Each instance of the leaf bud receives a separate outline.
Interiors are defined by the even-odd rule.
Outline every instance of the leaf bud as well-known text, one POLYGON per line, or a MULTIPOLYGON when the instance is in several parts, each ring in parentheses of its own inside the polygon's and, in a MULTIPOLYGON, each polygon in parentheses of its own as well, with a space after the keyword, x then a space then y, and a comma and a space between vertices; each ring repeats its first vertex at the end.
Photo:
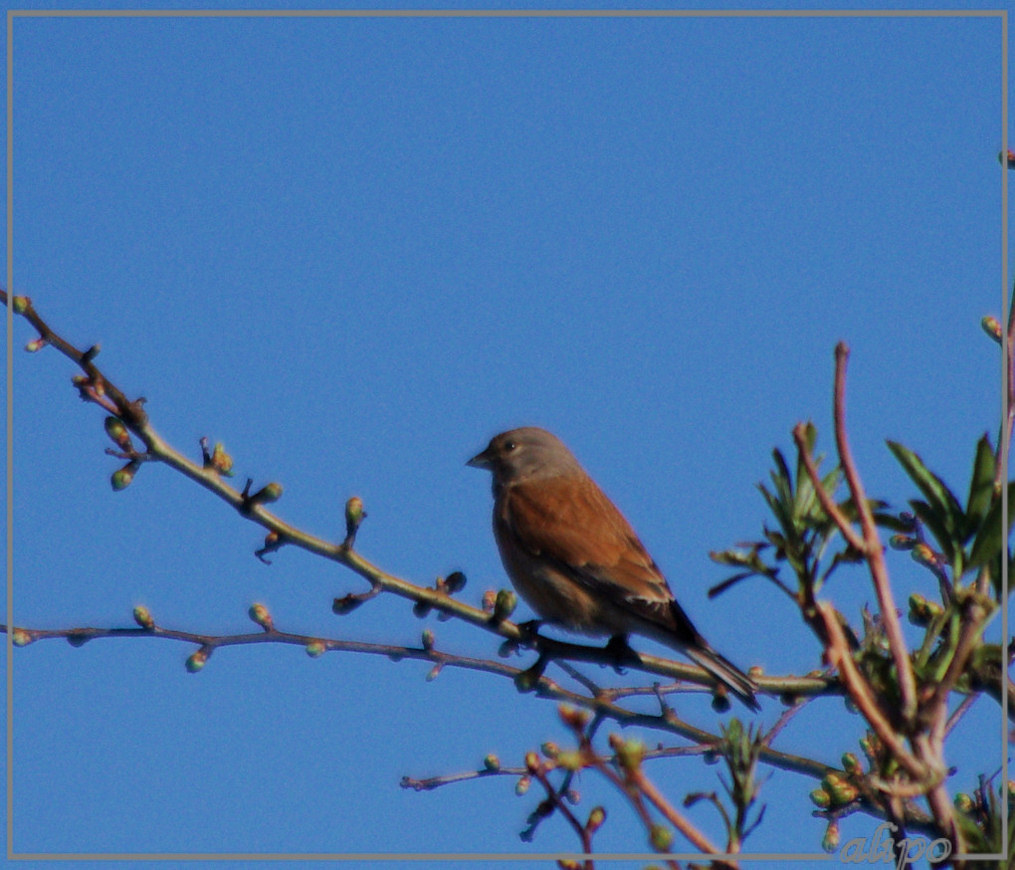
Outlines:
POLYGON ((209 653, 207 649, 202 647, 187 658, 185 665, 187 671, 191 673, 197 673, 204 667, 209 657, 209 653))
POLYGON ((273 628, 273 621, 269 611, 262 603, 253 603, 248 610, 248 615, 251 620, 260 626, 266 631, 271 631, 273 628))
POLYGON ((493 620, 498 622, 507 619, 513 612, 517 604, 517 596, 512 590, 506 589, 502 589, 497 592, 492 616, 493 620))
POLYGON ((670 850, 673 840, 673 834, 671 830, 665 826, 657 823, 652 825, 649 838, 652 846, 657 852, 666 852, 670 850))

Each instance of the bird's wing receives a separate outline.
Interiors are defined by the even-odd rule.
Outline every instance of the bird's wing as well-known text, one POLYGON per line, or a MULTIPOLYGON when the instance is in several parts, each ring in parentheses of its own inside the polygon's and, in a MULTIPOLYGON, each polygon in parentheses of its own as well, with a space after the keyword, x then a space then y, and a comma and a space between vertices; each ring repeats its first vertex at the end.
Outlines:
POLYGON ((663 575, 624 516, 590 477, 582 476, 547 479, 512 485, 505 493, 505 522, 513 531, 517 544, 531 555, 550 559, 586 589, 674 633, 685 643, 696 643, 701 637, 674 598, 663 575))

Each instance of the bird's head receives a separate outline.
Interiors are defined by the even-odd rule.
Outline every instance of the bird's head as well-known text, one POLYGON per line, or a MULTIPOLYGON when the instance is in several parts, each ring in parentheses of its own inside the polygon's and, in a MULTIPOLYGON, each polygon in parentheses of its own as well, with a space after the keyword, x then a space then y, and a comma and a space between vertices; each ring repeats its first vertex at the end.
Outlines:
POLYGON ((495 484, 504 485, 511 483, 549 478, 583 472, 581 467, 569 449, 552 433, 537 427, 523 427, 501 433, 493 437, 486 448, 467 462, 469 466, 491 470, 495 484))

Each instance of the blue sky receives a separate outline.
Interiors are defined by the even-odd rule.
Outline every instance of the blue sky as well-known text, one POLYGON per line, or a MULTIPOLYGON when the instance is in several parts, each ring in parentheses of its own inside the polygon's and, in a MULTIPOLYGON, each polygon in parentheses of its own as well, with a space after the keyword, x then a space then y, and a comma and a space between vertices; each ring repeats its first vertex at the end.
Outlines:
MULTIPOLYGON (((529 423, 557 432, 630 519, 701 631, 732 660, 774 673, 805 673, 821 664, 814 639, 771 587, 749 582, 710 603, 705 591, 726 575, 706 554, 758 536, 765 511, 755 487, 798 419, 813 419, 830 453, 832 349, 839 338, 851 344, 848 423, 867 489, 901 507, 914 492, 883 443, 900 439, 964 493, 977 437, 997 431, 999 356, 978 321, 1002 308, 1000 19, 540 19, 359 17, 338 19, 20 18, 14 22, 14 285, 62 335, 82 346, 102 342, 99 366, 130 395, 144 395, 155 428, 196 459, 201 435, 226 443, 239 477, 284 484, 280 516, 318 535, 340 538, 344 499, 360 494, 369 510, 358 548, 382 568, 423 585, 455 568, 467 573, 466 602, 506 583, 489 528, 489 478, 463 465, 498 430, 529 423)), ((221 649, 198 676, 183 670, 190 647, 165 642, 101 640, 76 649, 54 640, 15 652, 14 849, 19 852, 271 852, 546 853, 577 850, 575 836, 555 818, 527 845, 517 838, 538 798, 516 798, 511 778, 492 778, 418 794, 398 788, 399 778, 475 769, 490 751, 512 767, 545 739, 567 741, 552 703, 518 695, 504 680, 450 670, 425 683, 426 665, 334 653, 314 662, 290 646, 221 649)), ((145 467, 128 491, 111 493, 101 411, 82 405, 69 384, 72 365, 53 351, 21 353, 32 332, 15 322, 15 621, 34 627, 131 624, 131 607, 143 602, 164 626, 218 633, 248 632, 247 606, 263 601, 285 631, 413 645, 428 625, 445 650, 496 658, 497 639, 459 624, 416 619, 406 601, 385 595, 342 619, 329 612, 332 597, 365 588, 356 575, 295 550, 278 552, 269 568, 252 557, 262 536, 213 497, 162 467, 145 467)), ((753 851, 818 852, 823 825, 810 817, 812 780, 776 771, 762 791, 767 821, 747 843, 753 851)), ((855 721, 842 728, 841 701, 819 700, 785 730, 778 747, 833 763, 856 743, 855 721)), ((956 789, 999 767, 997 706, 981 699, 953 743, 956 789)), ((584 774, 582 809, 604 802, 612 813, 594 843, 608 853, 648 851, 634 817, 605 783, 584 774)), ((718 788, 715 769, 684 759, 652 769, 671 796, 718 788)), ((827 593, 853 620, 872 595, 866 576, 842 574, 827 593)), ((903 553, 889 561, 900 599, 934 585, 903 553)), ((714 731, 720 718, 699 697, 677 703, 692 722, 714 731)), ((843 839, 868 834, 877 823, 857 816, 843 823, 843 839)), ((701 805, 690 815, 717 840, 716 817, 701 805)), ((771 700, 759 720, 770 726, 780 711, 771 700)))

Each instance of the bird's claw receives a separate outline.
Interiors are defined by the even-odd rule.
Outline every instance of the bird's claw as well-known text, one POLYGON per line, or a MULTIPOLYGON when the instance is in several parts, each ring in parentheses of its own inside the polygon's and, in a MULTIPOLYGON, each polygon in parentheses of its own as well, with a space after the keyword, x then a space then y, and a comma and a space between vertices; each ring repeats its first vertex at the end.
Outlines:
POLYGON ((542 676, 549 658, 545 655, 541 654, 530 668, 517 674, 514 679, 515 685, 519 692, 530 692, 534 690, 542 676))
POLYGON ((519 642, 521 645, 531 647, 536 645, 539 637, 538 631, 544 621, 538 619, 535 619, 516 624, 522 636, 519 642))
POLYGON ((603 649, 613 660, 612 666, 619 675, 624 673, 623 667, 640 664, 640 658, 635 650, 630 647, 625 635, 614 635, 603 649))

